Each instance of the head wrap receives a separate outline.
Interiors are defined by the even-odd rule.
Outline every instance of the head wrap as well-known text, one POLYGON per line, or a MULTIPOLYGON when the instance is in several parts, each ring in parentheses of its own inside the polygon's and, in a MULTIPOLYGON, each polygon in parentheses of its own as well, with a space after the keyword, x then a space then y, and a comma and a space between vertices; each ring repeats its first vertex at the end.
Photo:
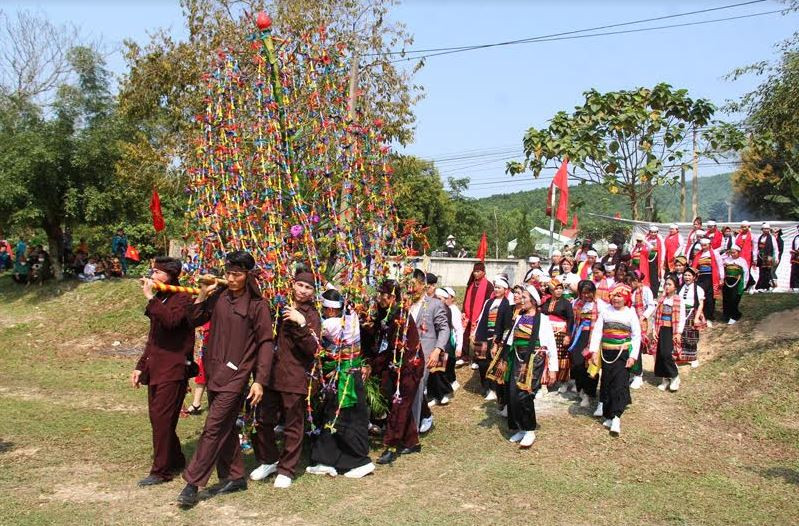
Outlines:
POLYGON ((763 222, 761 226, 762 229, 770 229, 771 227, 769 223, 767 222, 763 222))
POLYGON ((633 237, 634 240, 637 241, 642 241, 644 240, 644 236, 643 235, 639 233, 635 233, 633 237))
POLYGON ((598 254, 594 249, 587 251, 586 255, 590 257, 598 257, 598 254))
POLYGON ((509 288, 509 284, 507 280, 502 276, 495 276, 493 279, 493 283, 494 287, 502 287, 506 289, 509 288))
POLYGON ((672 223, 669 228, 672 229, 680 230, 679 229, 679 228, 677 224, 673 223, 672 223))
POLYGON ((697 276, 697 272, 693 267, 689 266, 687 266, 684 273, 690 274, 694 276, 695 277, 697 276))
POLYGON ((536 307, 540 302, 540 296, 536 288, 531 285, 527 285, 524 289, 525 290, 530 294, 534 304, 536 304, 536 307))
POLYGON ((558 287, 563 287, 563 281, 557 278, 559 277, 555 277, 550 280, 548 284, 551 289, 553 290, 557 288, 558 287))
POLYGON ((315 287, 315 282, 313 274, 309 272, 305 271, 300 271, 295 276, 295 281, 305 283, 311 286, 311 287, 315 287))
POLYGON ((675 258, 674 260, 676 264, 678 262, 684 265, 687 265, 687 259, 685 256, 681 255, 676 257, 675 258))
POLYGON ((659 230, 657 225, 650 225, 649 227, 649 231, 652 232, 658 232, 658 230, 659 230))
POLYGON ((705 235, 707 233, 702 229, 698 229, 695 234, 696 234, 697 237, 701 237, 705 235))
POLYGON ((607 247, 609 250, 614 249, 614 250, 618 249, 618 246, 614 243, 609 243, 607 247))
POLYGON ((742 250, 740 246, 736 244, 733 244, 730 248, 729 250, 733 250, 741 252, 740 251, 742 250))
POLYGON ((181 263, 177 259, 168 257, 156 257, 153 267, 154 268, 161 271, 169 275, 170 279, 168 284, 178 284, 178 277, 180 276, 182 269, 181 263))
POLYGON ((540 258, 536 256, 530 256, 528 259, 528 263, 538 263, 540 262, 540 258))
POLYGON ((456 293, 454 289, 450 287, 444 287, 443 290, 446 291, 449 296, 453 298, 456 297, 456 293))
POLYGON ((555 250, 552 252, 552 256, 562 256, 562 252, 559 250, 555 250))
POLYGON ((741 222, 741 226, 750 226, 750 222, 747 220, 745 220, 741 222))
POLYGON ((450 297, 448 293, 445 289, 441 288, 436 288, 434 294, 438 299, 444 300, 450 297))
POLYGON ((717 224, 715 220, 710 220, 706 222, 707 226, 716 226, 717 224))
POLYGON ((699 241, 701 245, 705 245, 710 244, 710 239, 706 238, 701 238, 699 241))
POLYGON ((618 295, 622 297, 624 301, 624 305, 628 307, 631 306, 631 290, 629 286, 623 283, 618 283, 610 290, 609 297, 612 298, 618 295))

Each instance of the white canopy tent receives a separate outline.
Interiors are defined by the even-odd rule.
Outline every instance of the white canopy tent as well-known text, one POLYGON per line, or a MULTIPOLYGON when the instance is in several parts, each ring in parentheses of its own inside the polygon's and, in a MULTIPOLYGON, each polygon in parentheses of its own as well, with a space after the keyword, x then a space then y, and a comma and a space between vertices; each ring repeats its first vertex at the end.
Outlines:
MULTIPOLYGON (((761 223, 768 222, 772 229, 783 229, 784 248, 777 270, 777 291, 784 291, 789 289, 790 269, 790 247, 795 235, 799 234, 799 222, 795 221, 761 220, 749 220, 754 243, 760 234, 761 223)), ((672 223, 653 223, 613 217, 599 214, 589 213, 590 215, 612 221, 628 224, 632 227, 631 237, 628 241, 628 250, 632 243, 632 237, 636 234, 647 235, 650 225, 657 225, 661 235, 665 238, 672 223)), ((685 240, 693 227, 693 223, 675 223, 678 227, 681 234, 685 240)), ((742 222, 718 222, 717 225, 720 230, 727 226, 736 231, 740 228, 742 222)), ((756 277, 757 269, 752 269, 756 277)))

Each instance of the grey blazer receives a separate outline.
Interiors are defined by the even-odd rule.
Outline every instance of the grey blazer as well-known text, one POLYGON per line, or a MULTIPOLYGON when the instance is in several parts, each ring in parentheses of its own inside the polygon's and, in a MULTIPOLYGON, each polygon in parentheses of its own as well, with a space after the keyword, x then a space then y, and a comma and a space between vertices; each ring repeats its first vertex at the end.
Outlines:
POLYGON ((442 301, 436 298, 432 298, 425 295, 421 306, 415 320, 419 335, 422 348, 425 358, 429 358, 430 355, 435 348, 444 349, 450 337, 450 329, 446 311, 448 308, 442 301))

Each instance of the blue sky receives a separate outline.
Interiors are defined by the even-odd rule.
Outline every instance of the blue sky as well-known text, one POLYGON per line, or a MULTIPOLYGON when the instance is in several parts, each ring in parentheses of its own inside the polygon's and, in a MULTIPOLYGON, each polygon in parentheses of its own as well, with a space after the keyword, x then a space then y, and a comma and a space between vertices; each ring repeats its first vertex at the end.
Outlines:
MULTIPOLYGON (((722 79, 732 68, 776 56, 774 45, 796 31, 799 16, 774 14, 718 23, 630 34, 509 46, 429 58, 414 80, 425 87, 426 97, 417 106, 416 140, 401 151, 431 159, 495 152, 490 156, 438 163, 443 176, 471 177, 473 185, 469 193, 472 197, 529 189, 548 183, 504 176, 505 161, 521 150, 521 137, 530 126, 543 127, 556 111, 569 110, 581 102, 582 92, 592 87, 604 91, 650 86, 662 81, 688 90, 692 97, 704 97, 720 105, 739 96, 756 85, 756 79, 749 78, 732 82, 722 79)), ((574 30, 734 4, 736 0, 696 1, 498 1, 494 2, 410 0, 393 9, 392 18, 404 22, 416 40, 412 48, 430 48, 487 43, 574 30)), ((145 42, 148 33, 159 27, 169 27, 177 39, 184 35, 180 8, 177 2, 142 0, 135 2, 106 2, 96 1, 2 1, 0 5, 6 13, 21 8, 42 10, 55 22, 77 23, 88 35, 101 39, 109 49, 120 48, 125 37, 145 42)), ((731 9, 648 24, 662 25, 743 15, 779 9, 785 5, 774 0, 731 9)), ((109 56, 109 65, 117 74, 125 70, 120 53, 109 56)), ((701 176, 728 170, 717 167, 701 167, 701 176)))

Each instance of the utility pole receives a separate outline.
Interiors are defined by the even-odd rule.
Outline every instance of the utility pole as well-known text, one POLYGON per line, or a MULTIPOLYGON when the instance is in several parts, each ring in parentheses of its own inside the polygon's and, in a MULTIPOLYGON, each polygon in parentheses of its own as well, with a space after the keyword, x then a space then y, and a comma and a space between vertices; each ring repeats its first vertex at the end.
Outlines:
POLYGON ((495 230, 496 235, 495 240, 495 258, 499 260, 499 234, 497 214, 497 209, 498 208, 494 207, 495 230))
POLYGON ((729 201, 725 201, 725 205, 727 206, 728 212, 727 217, 727 221, 728 223, 732 222, 732 212, 733 204, 729 201))
POLYGON ((698 217, 698 193, 699 189, 698 180, 698 132, 695 126, 694 128, 693 133, 693 165, 692 188, 692 210, 693 218, 698 217))
POLYGON ((686 222, 686 188, 685 169, 685 165, 681 165, 680 186, 680 222, 686 222))

